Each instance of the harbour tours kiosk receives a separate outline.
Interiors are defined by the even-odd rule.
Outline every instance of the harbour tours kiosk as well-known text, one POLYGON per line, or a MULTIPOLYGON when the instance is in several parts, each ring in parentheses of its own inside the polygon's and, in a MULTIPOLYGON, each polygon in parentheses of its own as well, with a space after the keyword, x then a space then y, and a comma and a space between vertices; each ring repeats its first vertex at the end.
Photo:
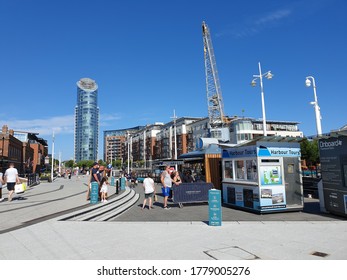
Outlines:
POLYGON ((222 146, 222 179, 223 203, 232 207, 239 208, 260 213, 265 213, 287 211, 299 211, 303 209, 303 190, 300 159, 300 146, 299 142, 302 138, 283 137, 275 136, 264 136, 264 137, 253 140, 231 147, 226 145, 222 146))

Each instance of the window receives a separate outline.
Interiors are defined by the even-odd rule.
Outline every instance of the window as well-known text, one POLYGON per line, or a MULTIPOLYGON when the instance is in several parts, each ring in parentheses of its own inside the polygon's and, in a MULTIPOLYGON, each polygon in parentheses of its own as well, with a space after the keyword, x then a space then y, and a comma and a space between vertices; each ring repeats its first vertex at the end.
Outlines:
POLYGON ((246 160, 247 179, 247 180, 252 181, 257 181, 258 178, 257 165, 255 160, 246 160))
POLYGON ((244 173, 245 169, 244 162, 243 160, 237 160, 236 162, 235 160, 236 168, 236 179, 243 180, 245 179, 245 171, 244 173))
POLYGON ((225 161, 224 172, 224 178, 229 178, 233 179, 233 162, 231 161, 225 161))

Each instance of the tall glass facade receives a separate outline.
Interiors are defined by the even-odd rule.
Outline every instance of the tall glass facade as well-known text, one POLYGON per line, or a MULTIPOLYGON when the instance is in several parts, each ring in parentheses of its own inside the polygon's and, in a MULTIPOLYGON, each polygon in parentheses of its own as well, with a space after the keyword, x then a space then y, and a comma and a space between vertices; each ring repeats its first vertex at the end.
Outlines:
POLYGON ((95 81, 89 78, 83 78, 77 82, 77 104, 75 108, 75 124, 74 147, 74 158, 76 162, 83 160, 97 160, 98 152, 99 119, 98 94, 98 87, 95 81))

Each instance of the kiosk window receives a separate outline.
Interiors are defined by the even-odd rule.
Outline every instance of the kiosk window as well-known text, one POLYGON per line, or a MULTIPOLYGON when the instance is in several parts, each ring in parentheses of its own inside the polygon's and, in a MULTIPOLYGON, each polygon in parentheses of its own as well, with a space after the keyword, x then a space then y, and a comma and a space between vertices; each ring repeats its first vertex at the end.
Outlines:
POLYGON ((224 176, 224 178, 233 178, 233 162, 231 161, 225 161, 224 176))
POLYGON ((240 179, 244 180, 245 178, 245 174, 244 169, 245 171, 244 161, 242 160, 237 160, 236 162, 235 160, 236 166, 236 179, 240 179))
POLYGON ((257 167, 256 162, 255 160, 246 160, 247 179, 247 180, 252 181, 257 181, 258 177, 257 167))
POLYGON ((345 164, 343 165, 344 177, 344 187, 347 187, 347 165, 345 164))

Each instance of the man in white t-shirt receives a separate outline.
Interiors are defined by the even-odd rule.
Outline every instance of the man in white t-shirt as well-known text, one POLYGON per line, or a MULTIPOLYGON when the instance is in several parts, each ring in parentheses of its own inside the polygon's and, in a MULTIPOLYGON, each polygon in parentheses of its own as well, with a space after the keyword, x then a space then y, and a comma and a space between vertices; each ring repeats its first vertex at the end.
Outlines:
POLYGON ((18 176, 18 172, 16 168, 14 168, 14 163, 10 163, 9 167, 5 172, 5 182, 7 183, 8 195, 8 200, 9 202, 12 201, 12 195, 13 195, 16 183, 20 183, 19 177, 18 176))
POLYGON ((151 177, 151 175, 149 172, 143 182, 144 194, 145 196, 142 208, 142 210, 146 207, 147 199, 149 199, 148 209, 153 209, 152 205, 152 201, 156 192, 155 188, 154 181, 151 177))

